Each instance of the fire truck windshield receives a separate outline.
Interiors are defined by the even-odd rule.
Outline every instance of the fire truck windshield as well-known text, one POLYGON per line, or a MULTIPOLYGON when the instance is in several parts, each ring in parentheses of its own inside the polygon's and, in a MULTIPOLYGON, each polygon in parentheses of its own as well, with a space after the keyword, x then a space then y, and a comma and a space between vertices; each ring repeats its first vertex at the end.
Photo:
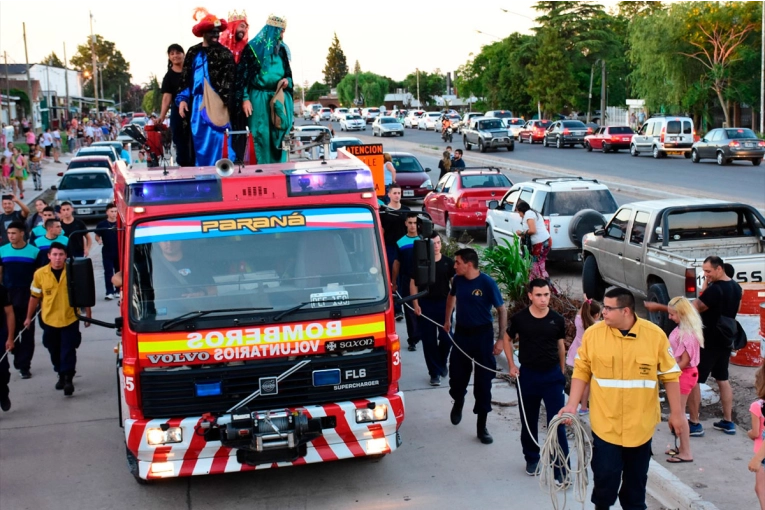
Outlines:
MULTIPOLYGON (((260 308, 271 317, 296 307, 294 313, 314 313, 321 309, 384 303, 388 298, 382 256, 372 210, 359 207, 330 207, 295 210, 263 210, 225 214, 152 219, 135 225, 131 262, 130 290, 131 318, 141 331, 158 331, 166 321, 201 310, 260 308)), ((198 320, 236 319, 232 314, 202 314, 198 320)))

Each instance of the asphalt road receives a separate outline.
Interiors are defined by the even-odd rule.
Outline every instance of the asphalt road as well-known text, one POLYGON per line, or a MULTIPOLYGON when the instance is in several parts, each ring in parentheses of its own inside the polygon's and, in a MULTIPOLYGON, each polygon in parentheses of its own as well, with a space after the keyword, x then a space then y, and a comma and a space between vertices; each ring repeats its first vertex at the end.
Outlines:
MULTIPOLYGON (((513 165, 529 166, 576 175, 601 179, 605 181, 627 184, 667 193, 744 202, 765 210, 765 166, 755 167, 749 162, 735 162, 722 168, 711 160, 695 164, 681 156, 671 156, 657 161, 647 154, 632 158, 627 151, 605 154, 598 151, 588 152, 581 147, 560 149, 545 148, 540 144, 516 143, 513 153, 502 149, 481 155, 477 150, 465 151, 465 157, 468 164, 473 156, 497 158, 512 168, 513 165)), ((404 138, 386 138, 382 140, 386 146, 400 140, 416 144, 424 151, 440 154, 447 144, 441 141, 440 133, 406 128, 404 138)), ((333 123, 337 136, 356 136, 365 141, 381 139, 371 135, 371 126, 364 132, 340 133, 339 124, 333 123)), ((461 136, 455 133, 452 147, 464 149, 461 136)))

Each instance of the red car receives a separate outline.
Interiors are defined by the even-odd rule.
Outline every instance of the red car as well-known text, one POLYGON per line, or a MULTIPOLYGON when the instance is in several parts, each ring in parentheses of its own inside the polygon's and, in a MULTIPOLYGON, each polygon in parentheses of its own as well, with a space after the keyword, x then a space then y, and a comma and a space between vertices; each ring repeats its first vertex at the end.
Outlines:
POLYGON ((536 142, 542 142, 544 139, 545 133, 552 123, 552 120, 529 120, 520 131, 518 135, 519 144, 527 141, 532 144, 536 142))
POLYGON ((589 151, 596 149, 601 149, 604 153, 612 151, 617 152, 621 149, 629 150, 634 131, 629 126, 609 126, 599 128, 592 134, 585 137, 585 148, 589 151))
POLYGON ((432 191, 433 187, 431 179, 427 174, 432 169, 423 167, 415 156, 409 153, 399 152, 390 152, 391 159, 396 171, 396 183, 402 187, 402 199, 423 199, 426 195, 432 191))
POLYGON ((482 168, 470 168, 446 174, 439 182, 435 190, 428 194, 423 201, 423 210, 429 214, 435 224, 443 226, 448 237, 457 237, 462 230, 477 230, 484 231, 486 227, 485 219, 489 200, 500 200, 508 189, 512 186, 512 182, 496 168, 484 167, 482 168))

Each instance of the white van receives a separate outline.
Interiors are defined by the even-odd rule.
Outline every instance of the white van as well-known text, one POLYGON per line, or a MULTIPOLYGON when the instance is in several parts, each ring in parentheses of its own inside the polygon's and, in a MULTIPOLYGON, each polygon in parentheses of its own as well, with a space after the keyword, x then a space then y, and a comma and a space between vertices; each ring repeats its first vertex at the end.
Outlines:
POLYGON ((691 159, 691 151, 695 137, 695 131, 692 118, 687 117, 662 116, 649 118, 632 138, 630 152, 632 156, 637 156, 641 153, 651 153, 655 159, 663 158, 667 155, 683 155, 687 159, 691 159))
POLYGON ((306 106, 303 111, 303 116, 304 120, 310 120, 316 113, 320 112, 323 107, 321 104, 312 104, 306 106))

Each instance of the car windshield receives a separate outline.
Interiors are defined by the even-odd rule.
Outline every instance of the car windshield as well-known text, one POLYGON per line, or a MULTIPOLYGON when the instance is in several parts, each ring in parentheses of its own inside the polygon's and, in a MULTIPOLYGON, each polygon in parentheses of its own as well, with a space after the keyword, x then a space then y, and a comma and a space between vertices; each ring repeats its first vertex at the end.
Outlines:
POLYGON ((461 187, 464 189, 489 188, 500 188, 509 187, 512 185, 508 178, 502 174, 483 174, 479 175, 461 175, 461 187))
POLYGON ((525 124, 525 121, 522 119, 509 119, 507 122, 508 125, 521 126, 525 124))
POLYGON ((360 120, 360 116, 355 114, 349 114, 345 116, 346 121, 347 120, 360 120))
POLYGON ((593 209, 603 214, 613 214, 617 209, 617 205, 615 200, 609 190, 604 189, 602 190, 581 190, 552 192, 548 193, 546 199, 543 209, 543 215, 548 216, 554 214, 562 216, 572 216, 584 209, 593 209))
POLYGON ((110 169, 111 165, 110 165, 109 161, 101 159, 96 160, 84 159, 78 159, 76 158, 71 161, 67 167, 67 170, 82 168, 93 168, 93 167, 110 169))
POLYGON ((623 127, 612 127, 608 128, 609 130, 609 134, 634 134, 634 132, 631 128, 626 126, 621 126, 623 127))
POLYGON ((536 125, 541 127, 545 127, 545 128, 550 126, 552 122, 551 120, 538 120, 540 121, 536 121, 536 125))
POLYGON ((488 130, 503 129, 502 121, 498 120, 487 120, 479 123, 479 129, 488 130))
POLYGON ((162 322, 196 310, 245 308, 268 308, 271 315, 308 302, 297 314, 315 312, 319 308, 376 303, 387 299, 382 257, 372 211, 357 207, 254 211, 206 216, 164 218, 140 223, 135 227, 130 266, 130 315, 132 320, 142 322, 141 331, 159 331, 162 322))
POLYGON ((353 140, 331 141, 331 151, 336 152, 338 148, 357 145, 361 145, 361 141, 357 139, 353 140))
POLYGON ((415 173, 424 172, 423 168, 417 159, 413 156, 392 156, 392 162, 398 174, 399 173, 415 173))
POLYGON ((397 123, 398 121, 393 117, 384 117, 380 118, 380 123, 382 124, 386 124, 397 123))
POLYGON ((100 172, 96 173, 89 173, 67 174, 63 177, 58 187, 59 190, 71 190, 94 189, 107 189, 112 188, 112 182, 106 174, 100 172))
MULTIPOLYGON (((740 237, 757 236, 759 224, 754 229, 747 219, 747 211, 740 209, 731 209, 727 210, 698 210, 673 212, 668 215, 669 241, 705 240, 715 238, 740 237)), ((657 234, 657 238, 661 239, 661 235, 657 234)))
POLYGON ((725 129, 726 134, 728 139, 756 139, 757 137, 755 133, 751 129, 743 128, 738 129, 725 129))
POLYGON ((562 125, 567 128, 586 128, 585 124, 580 121, 564 121, 563 120, 562 125))

